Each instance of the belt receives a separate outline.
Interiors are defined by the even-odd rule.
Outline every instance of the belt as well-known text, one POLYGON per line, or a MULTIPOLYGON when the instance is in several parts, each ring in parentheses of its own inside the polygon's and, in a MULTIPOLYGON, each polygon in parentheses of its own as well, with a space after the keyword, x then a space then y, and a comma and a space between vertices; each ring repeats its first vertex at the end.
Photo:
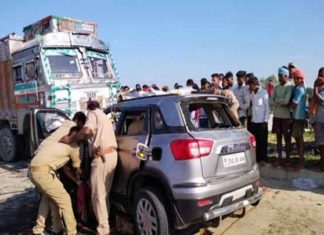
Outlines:
POLYGON ((109 147, 105 149, 99 151, 94 154, 94 158, 104 157, 107 153, 108 154, 112 153, 116 151, 116 147, 109 147))
POLYGON ((30 165, 29 167, 30 171, 36 172, 39 171, 37 172, 44 171, 42 172, 54 171, 54 169, 52 167, 48 166, 34 166, 30 165))

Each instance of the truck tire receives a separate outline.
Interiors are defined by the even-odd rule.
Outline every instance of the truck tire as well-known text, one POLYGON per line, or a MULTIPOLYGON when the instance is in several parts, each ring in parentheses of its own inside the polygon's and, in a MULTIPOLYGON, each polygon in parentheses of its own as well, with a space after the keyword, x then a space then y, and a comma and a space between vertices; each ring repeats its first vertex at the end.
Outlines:
POLYGON ((17 147, 16 146, 16 137, 13 132, 12 132, 8 126, 5 126, 0 129, 0 159, 1 159, 6 162, 11 162, 15 160, 16 158, 17 147))
POLYGON ((135 196, 134 212, 135 218, 135 225, 137 234, 142 235, 150 234, 163 235, 169 235, 171 231, 170 232, 170 227, 168 219, 167 212, 164 205, 159 193, 154 193, 156 191, 148 188, 144 188, 137 192, 135 196))

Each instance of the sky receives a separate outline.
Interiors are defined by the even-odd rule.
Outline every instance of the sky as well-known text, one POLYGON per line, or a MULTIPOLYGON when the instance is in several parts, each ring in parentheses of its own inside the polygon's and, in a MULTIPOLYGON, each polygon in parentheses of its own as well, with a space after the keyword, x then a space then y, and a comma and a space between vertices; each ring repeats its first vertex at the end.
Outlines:
POLYGON ((24 27, 48 15, 56 15, 92 21, 98 23, 98 36, 109 45, 123 84, 133 86, 137 83, 145 84, 172 85, 177 82, 183 85, 188 78, 194 79, 198 83, 202 77, 210 78, 211 73, 231 71, 235 74, 239 69, 254 73, 259 78, 268 76, 276 73, 279 66, 294 62, 305 72, 307 85, 311 85, 316 77, 318 69, 324 65, 324 0, 273 0, 269 1, 251 0, 230 0, 224 1, 206 0, 55 0, 13 0, 1 5, 0 30, 0 37, 13 32, 21 34, 24 27))

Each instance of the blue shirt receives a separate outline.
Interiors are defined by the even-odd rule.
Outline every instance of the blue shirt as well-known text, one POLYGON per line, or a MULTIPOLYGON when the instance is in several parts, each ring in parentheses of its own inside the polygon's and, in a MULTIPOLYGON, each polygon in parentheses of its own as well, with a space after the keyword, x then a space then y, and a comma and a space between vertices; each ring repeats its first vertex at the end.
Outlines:
POLYGON ((304 86, 296 86, 293 91, 292 102, 296 104, 297 106, 293 109, 292 116, 293 119, 301 120, 305 120, 306 118, 306 113, 307 109, 306 104, 306 90, 304 86))

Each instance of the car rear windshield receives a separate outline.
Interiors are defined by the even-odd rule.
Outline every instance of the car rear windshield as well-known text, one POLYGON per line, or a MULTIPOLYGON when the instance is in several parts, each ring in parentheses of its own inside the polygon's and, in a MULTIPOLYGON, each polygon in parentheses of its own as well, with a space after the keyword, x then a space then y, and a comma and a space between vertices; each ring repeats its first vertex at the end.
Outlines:
POLYGON ((188 126, 190 131, 201 131, 213 129, 217 129, 228 128, 233 127, 238 125, 238 124, 230 110, 228 106, 225 102, 213 101, 205 99, 205 100, 200 99, 198 100, 190 101, 186 101, 181 104, 182 109, 188 126))

